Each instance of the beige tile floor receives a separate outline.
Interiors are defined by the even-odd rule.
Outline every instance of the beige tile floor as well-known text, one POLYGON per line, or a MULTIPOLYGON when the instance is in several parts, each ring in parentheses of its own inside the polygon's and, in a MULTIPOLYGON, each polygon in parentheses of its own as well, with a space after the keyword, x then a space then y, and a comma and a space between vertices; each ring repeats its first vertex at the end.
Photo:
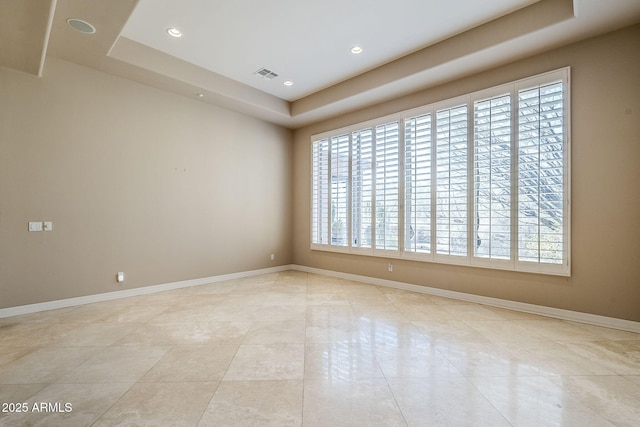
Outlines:
POLYGON ((640 335, 531 315, 464 302, 294 271, 290 271, 136 297, 0 319, 0 426, 172 426, 289 426, 371 426, 640 426, 640 335))

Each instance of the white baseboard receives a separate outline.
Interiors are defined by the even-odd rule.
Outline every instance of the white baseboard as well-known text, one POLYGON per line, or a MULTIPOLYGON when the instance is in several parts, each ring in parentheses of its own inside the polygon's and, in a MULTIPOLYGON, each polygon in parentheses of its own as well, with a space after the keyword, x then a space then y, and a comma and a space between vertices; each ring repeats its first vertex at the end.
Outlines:
POLYGON ((117 291, 105 293, 12 307, 0 309, 0 318, 8 317, 111 300, 149 294, 188 287, 196 286, 290 270, 294 270, 361 282, 371 284, 471 302, 512 310, 604 327, 640 333, 640 322, 626 320, 525 303, 482 296, 389 280, 297 265, 285 265, 281 266, 175 282, 117 291))
POLYGON ((162 284, 129 289, 111 292, 64 299, 0 309, 0 318, 26 314, 49 310, 69 307, 124 298, 149 294, 188 287, 208 284, 266 274, 285 271, 293 269, 291 265, 285 265, 281 266, 228 274, 162 284))
POLYGON ((437 296, 461 300, 512 310, 565 320, 638 333, 640 333, 640 322, 626 320, 591 314, 555 308, 531 304, 446 290, 430 287, 371 277, 338 272, 296 265, 290 267, 295 270, 350 280, 358 281, 370 284, 400 289, 437 296))

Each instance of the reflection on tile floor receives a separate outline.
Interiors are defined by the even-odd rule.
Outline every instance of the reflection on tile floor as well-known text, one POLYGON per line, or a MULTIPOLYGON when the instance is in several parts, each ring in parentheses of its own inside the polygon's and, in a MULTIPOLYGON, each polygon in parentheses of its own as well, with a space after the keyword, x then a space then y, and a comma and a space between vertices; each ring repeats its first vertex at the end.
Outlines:
POLYGON ((0 319, 0 426, 224 425, 325 426, 415 426, 575 426, 637 426, 640 419, 640 335, 469 303, 295 271, 288 271, 154 294, 0 319))

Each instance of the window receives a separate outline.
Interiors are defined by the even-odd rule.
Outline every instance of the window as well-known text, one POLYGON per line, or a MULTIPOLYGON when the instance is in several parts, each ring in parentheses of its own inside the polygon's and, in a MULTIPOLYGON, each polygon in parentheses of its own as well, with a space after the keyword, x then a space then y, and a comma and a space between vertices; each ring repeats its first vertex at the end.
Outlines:
POLYGON ((467 256, 468 234, 467 198, 468 194, 468 152, 467 105, 455 107, 437 111, 436 116, 436 154, 435 158, 436 174, 435 190, 436 204, 436 224, 435 233, 437 254, 452 256, 467 256))
POLYGON ((329 243, 329 226, 328 222, 329 204, 329 140, 325 139, 320 141, 315 141, 313 145, 312 162, 313 166, 312 175, 312 192, 313 196, 312 207, 312 244, 325 245, 329 243))
POLYGON ((351 156, 352 166, 352 234, 351 240, 353 248, 372 248, 373 202, 373 134, 371 129, 364 129, 352 133, 352 152, 351 156))
POLYGON ((525 89, 518 91, 519 114, 518 119, 518 138, 519 142, 518 165, 518 261, 562 265, 564 261, 566 237, 563 229, 566 221, 565 204, 565 177, 566 173, 565 148, 563 86, 561 81, 525 89))
POLYGON ((511 136, 511 94, 502 94, 474 102, 474 160, 473 179, 474 205, 473 222, 474 226, 473 239, 475 257, 493 259, 510 259, 511 255, 511 136))
POLYGON ((569 72, 567 68, 390 116, 312 137, 311 248, 316 249, 532 272, 570 275, 569 132, 569 72))
POLYGON ((419 116, 408 118, 404 122, 405 161, 404 165, 405 173, 405 192, 404 251, 408 253, 425 254, 431 253, 432 217, 431 213, 432 169, 431 114, 424 114, 419 116))
POLYGON ((331 241, 333 245, 340 246, 348 246, 348 202, 349 164, 350 160, 349 149, 349 135, 341 135, 336 137, 331 137, 331 178, 330 176, 331 190, 330 217, 331 241))
POLYGON ((399 246, 398 238, 399 234, 399 157, 399 122, 395 122, 376 126, 375 139, 375 168, 374 172, 375 178, 375 249, 380 250, 390 250, 397 251, 399 246))

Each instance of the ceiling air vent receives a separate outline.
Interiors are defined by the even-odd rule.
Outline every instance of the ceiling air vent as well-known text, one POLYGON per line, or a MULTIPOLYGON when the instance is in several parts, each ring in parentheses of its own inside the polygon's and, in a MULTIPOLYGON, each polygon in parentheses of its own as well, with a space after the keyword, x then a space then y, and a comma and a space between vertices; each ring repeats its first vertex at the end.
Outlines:
POLYGON ((254 74, 258 75, 257 76, 267 80, 271 80, 278 76, 279 75, 270 70, 265 68, 258 69, 254 74))

